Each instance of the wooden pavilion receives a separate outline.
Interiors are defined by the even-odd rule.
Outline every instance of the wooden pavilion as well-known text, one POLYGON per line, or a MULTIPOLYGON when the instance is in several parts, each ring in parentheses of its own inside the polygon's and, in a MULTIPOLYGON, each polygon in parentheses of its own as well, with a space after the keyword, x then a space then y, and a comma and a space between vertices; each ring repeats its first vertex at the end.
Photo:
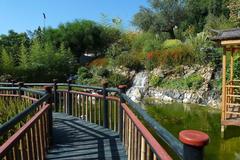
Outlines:
POLYGON ((225 127, 230 125, 239 126, 240 126, 240 80, 234 78, 234 58, 240 50, 240 28, 237 28, 233 29, 217 31, 214 32, 218 33, 213 37, 212 36, 212 40, 216 41, 223 47, 222 66, 222 102, 221 106, 222 110, 221 119, 221 131, 224 132, 225 127), (229 67, 229 75, 228 77, 226 73, 227 71, 227 67, 229 67))

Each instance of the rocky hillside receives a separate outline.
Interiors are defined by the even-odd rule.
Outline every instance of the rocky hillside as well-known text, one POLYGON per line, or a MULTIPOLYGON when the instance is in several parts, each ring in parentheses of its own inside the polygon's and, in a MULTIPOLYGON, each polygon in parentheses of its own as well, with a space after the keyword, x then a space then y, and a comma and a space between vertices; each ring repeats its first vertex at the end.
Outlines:
POLYGON ((220 72, 221 71, 210 65, 204 66, 199 65, 189 66, 183 66, 183 65, 171 69, 161 68, 162 67, 156 68, 150 72, 146 71, 142 71, 137 73, 134 71, 130 71, 124 67, 114 70, 123 75, 128 77, 132 82, 131 86, 128 90, 127 93, 135 102, 139 102, 150 98, 153 102, 162 101, 174 102, 190 103, 194 103, 206 105, 214 107, 219 107, 220 101, 220 96, 221 90, 219 86, 220 78, 220 72))

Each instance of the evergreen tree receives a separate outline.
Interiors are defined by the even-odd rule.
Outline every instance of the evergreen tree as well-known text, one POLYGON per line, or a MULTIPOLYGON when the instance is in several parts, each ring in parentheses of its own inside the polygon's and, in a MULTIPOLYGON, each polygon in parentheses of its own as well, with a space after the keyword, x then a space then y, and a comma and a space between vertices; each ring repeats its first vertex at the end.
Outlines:
POLYGON ((29 66, 29 57, 27 49, 22 42, 20 49, 19 60, 19 67, 23 69, 27 69, 29 66))
POLYGON ((7 52, 5 49, 3 49, 1 55, 1 67, 4 73, 8 74, 12 74, 14 69, 14 61, 10 54, 8 53, 7 52))
POLYGON ((29 54, 30 59, 30 63, 33 68, 34 68, 41 65, 39 62, 39 59, 41 59, 42 51, 42 46, 38 40, 36 39, 35 39, 32 44, 30 50, 30 56, 29 54))

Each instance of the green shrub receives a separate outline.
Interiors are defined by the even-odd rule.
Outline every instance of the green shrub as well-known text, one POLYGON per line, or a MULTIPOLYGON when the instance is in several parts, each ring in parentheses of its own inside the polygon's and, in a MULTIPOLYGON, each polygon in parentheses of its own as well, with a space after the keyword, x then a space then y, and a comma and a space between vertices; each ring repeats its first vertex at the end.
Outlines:
POLYGON ((217 64, 218 63, 221 56, 221 52, 216 49, 215 50, 214 43, 210 40, 209 39, 209 33, 205 32, 201 32, 194 36, 190 35, 186 40, 186 43, 184 44, 191 46, 191 47, 193 51, 193 55, 198 63, 202 64, 206 64, 210 62, 217 64))
POLYGON ((159 50, 161 49, 161 42, 159 40, 155 39, 149 39, 151 40, 146 40, 143 46, 143 52, 149 52, 159 50))
POLYGON ((155 39, 156 38, 154 34, 147 32, 143 32, 145 33, 139 33, 134 40, 132 45, 132 49, 137 52, 142 52, 143 49, 145 45, 146 41, 150 41, 155 39))
POLYGON ((92 73, 90 73, 88 69, 85 67, 80 67, 78 70, 77 74, 78 76, 77 82, 84 84, 87 84, 88 80, 89 78, 90 80, 93 76, 92 73))
POLYGON ((132 42, 135 36, 134 34, 130 33, 124 33, 126 34, 122 34, 120 39, 116 42, 112 44, 111 45, 107 50, 106 52, 106 56, 109 58, 114 58, 118 56, 123 53, 129 52, 130 51, 132 46, 132 42))
POLYGON ((160 84, 159 86, 163 88, 170 89, 175 89, 184 90, 191 89, 195 90, 199 89, 204 81, 204 78, 197 74, 194 74, 185 78, 181 78, 172 80, 166 80, 161 83, 160 84))
POLYGON ((187 65, 195 63, 196 60, 194 54, 193 56, 193 51, 190 45, 184 44, 180 45, 182 46, 178 46, 175 48, 170 48, 162 50, 160 54, 160 58, 162 65, 170 66, 174 66, 178 65, 187 64, 187 65))
POLYGON ((149 82, 151 86, 155 86, 155 87, 160 85, 161 81, 162 83, 162 78, 156 75, 150 75, 149 82))
POLYGON ((110 85, 112 87, 117 87, 119 85, 124 84, 128 84, 128 79, 124 76, 119 74, 113 73, 108 77, 109 86, 110 85))
POLYGON ((109 70, 108 70, 105 68, 101 68, 97 71, 97 75, 101 77, 108 77, 110 73, 109 70))
POLYGON ((163 49, 173 49, 177 48, 182 47, 183 44, 180 40, 176 39, 171 39, 164 41, 164 42, 162 46, 163 46, 163 49))
POLYGON ((137 70, 137 71, 142 69, 143 67, 143 65, 142 65, 140 60, 138 56, 137 58, 137 55, 129 54, 123 54, 119 55, 117 58, 116 56, 115 64, 119 66, 123 66, 128 68, 132 70, 137 70))

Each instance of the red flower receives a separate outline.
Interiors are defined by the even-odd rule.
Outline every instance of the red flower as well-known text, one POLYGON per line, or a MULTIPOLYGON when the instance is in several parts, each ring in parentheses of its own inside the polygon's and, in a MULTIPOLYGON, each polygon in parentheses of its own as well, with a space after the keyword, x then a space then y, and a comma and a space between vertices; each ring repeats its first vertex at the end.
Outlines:
POLYGON ((152 52, 148 52, 147 54, 147 58, 148 60, 152 60, 153 58, 153 53, 152 52))

